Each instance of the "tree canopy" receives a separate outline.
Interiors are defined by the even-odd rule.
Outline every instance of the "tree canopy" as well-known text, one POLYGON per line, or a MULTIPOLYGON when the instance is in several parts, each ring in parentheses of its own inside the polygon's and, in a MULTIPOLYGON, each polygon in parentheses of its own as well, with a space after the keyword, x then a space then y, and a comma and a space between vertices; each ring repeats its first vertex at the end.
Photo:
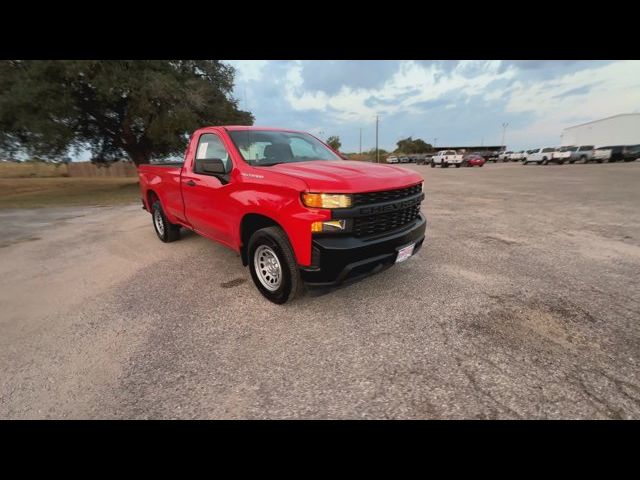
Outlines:
POLYGON ((397 141, 397 151, 407 154, 424 153, 433 150, 432 145, 425 142, 421 139, 418 138, 414 140, 412 137, 408 137, 408 138, 397 141))
POLYGON ((189 134, 202 126, 232 124, 252 125, 253 114, 239 109, 236 101, 231 95, 235 73, 233 67, 214 60, 55 61, 51 60, 0 60, 0 152, 12 156, 20 152, 48 159, 61 159, 74 152, 89 148, 95 162, 106 162, 128 157, 138 165, 148 163, 151 159, 183 154, 189 134))
POLYGON ((341 144, 340 140, 338 136, 330 136, 326 141, 325 143, 335 150, 339 151, 341 144))

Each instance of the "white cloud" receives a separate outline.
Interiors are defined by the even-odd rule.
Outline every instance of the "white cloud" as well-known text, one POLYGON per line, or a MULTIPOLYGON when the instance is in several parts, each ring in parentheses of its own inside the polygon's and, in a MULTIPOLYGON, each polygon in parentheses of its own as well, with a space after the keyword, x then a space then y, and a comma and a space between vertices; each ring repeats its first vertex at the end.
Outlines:
MULTIPOLYGON (((377 87, 357 87, 361 82, 341 80, 342 86, 331 76, 331 88, 323 88, 322 82, 315 82, 313 89, 304 80, 309 74, 308 65, 302 62, 231 61, 237 69, 236 93, 256 116, 258 123, 269 124, 275 123, 318 132, 323 130, 340 135, 348 150, 358 145, 357 131, 364 125, 366 139, 373 138, 372 130, 376 113, 381 115, 386 142, 390 142, 402 132, 414 132, 416 136, 448 138, 458 143, 480 138, 501 138, 501 122, 508 122, 507 139, 510 148, 519 149, 558 143, 563 128, 583 122, 621 113, 637 111, 640 107, 640 61, 600 62, 548 62, 535 68, 525 68, 516 62, 486 61, 471 60, 456 63, 404 61, 382 70, 375 62, 361 65, 375 75, 380 71, 386 72, 379 82, 368 82, 377 87)), ((340 69, 351 64, 338 61, 314 66, 340 69)))
POLYGON ((378 89, 355 89, 348 87, 342 87, 339 92, 331 96, 322 91, 305 91, 302 75, 302 65, 298 64, 291 67, 286 76, 286 90, 285 97, 294 111, 314 110, 323 111, 329 108, 333 110, 336 120, 344 122, 357 121, 367 121, 377 114, 388 115, 404 111, 408 113, 421 113, 425 110, 419 107, 420 103, 437 100, 451 93, 473 96, 482 94, 488 85, 497 80, 508 79, 514 76, 514 68, 499 72, 499 62, 492 61, 488 62, 468 61, 460 62, 457 67, 447 74, 440 65, 433 64, 426 67, 413 61, 406 61, 401 63, 398 71, 378 89), (477 71, 475 75, 468 76, 470 70, 477 71))
POLYGON ((609 64, 604 66, 586 69, 545 81, 527 84, 520 82, 510 92, 505 111, 509 113, 527 113, 531 118, 530 123, 512 132, 509 138, 518 142, 535 142, 531 145, 536 147, 535 139, 539 138, 559 142, 561 132, 564 128, 580 123, 632 111, 640 106, 640 61, 624 61, 609 64))

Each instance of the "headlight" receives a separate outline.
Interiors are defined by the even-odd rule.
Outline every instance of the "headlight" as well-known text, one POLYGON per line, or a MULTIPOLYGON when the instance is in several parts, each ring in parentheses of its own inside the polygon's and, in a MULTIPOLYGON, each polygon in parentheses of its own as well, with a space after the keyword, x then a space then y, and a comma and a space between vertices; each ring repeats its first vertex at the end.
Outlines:
POLYGON ((421 192, 424 193, 424 182, 425 181, 421 182, 420 186, 421 188, 421 192))
POLYGON ((304 193, 302 196, 302 200, 305 206, 309 207, 333 209, 334 208, 349 208, 352 204, 352 199, 351 195, 337 194, 311 193, 304 193))
POLYGON ((345 220, 330 220, 328 221, 323 221, 313 222, 311 225, 311 230, 313 233, 328 232, 340 232, 344 230, 346 225, 345 220))

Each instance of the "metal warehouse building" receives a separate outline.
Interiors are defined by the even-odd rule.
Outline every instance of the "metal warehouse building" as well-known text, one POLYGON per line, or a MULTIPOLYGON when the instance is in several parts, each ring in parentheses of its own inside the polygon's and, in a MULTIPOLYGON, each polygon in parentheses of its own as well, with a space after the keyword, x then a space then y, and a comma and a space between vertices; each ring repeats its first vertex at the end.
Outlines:
POLYGON ((593 145, 597 146, 632 145, 640 144, 640 113, 634 113, 630 114, 622 114, 582 124, 564 129, 561 136, 561 146, 567 146, 593 145))

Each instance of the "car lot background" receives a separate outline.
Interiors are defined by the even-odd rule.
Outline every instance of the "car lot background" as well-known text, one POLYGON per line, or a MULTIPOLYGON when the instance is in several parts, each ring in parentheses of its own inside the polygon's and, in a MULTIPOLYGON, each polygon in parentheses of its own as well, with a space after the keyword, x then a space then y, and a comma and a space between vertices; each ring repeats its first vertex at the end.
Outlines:
POLYGON ((412 259, 383 273, 322 297, 307 297, 282 307, 262 299, 235 253, 191 233, 172 245, 156 240, 149 215, 137 205, 98 208, 82 207, 0 211, 0 382, 0 418, 640 418, 640 293, 638 273, 640 269, 640 162, 527 168, 514 163, 491 165, 481 169, 442 169, 408 165, 425 176, 427 196, 422 208, 429 221, 424 249, 412 259))

